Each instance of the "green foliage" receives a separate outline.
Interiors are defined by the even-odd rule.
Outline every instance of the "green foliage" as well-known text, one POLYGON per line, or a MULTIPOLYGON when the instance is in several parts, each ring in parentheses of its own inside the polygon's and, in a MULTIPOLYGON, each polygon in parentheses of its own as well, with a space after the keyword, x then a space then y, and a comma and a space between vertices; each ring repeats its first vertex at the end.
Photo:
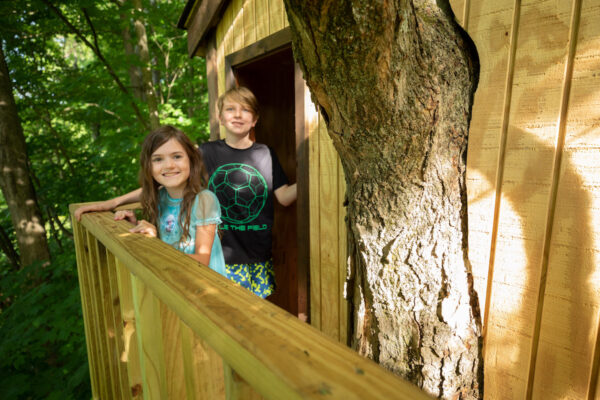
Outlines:
POLYGON ((86 347, 83 333, 83 324, 79 291, 74 253, 72 251, 55 256, 51 266, 44 267, 38 262, 19 271, 2 277, 0 284, 0 305, 10 302, 10 306, 0 315, 0 389, 3 399, 71 398, 76 399, 90 398, 88 364, 81 361, 86 359, 86 347))
MULTIPOLYGON (((51 266, 32 265, 15 272, 4 254, 0 254, 0 395, 2 399, 89 398, 89 376, 73 244, 67 231, 60 229, 56 219, 69 230, 68 204, 105 199, 124 193, 137 187, 139 145, 147 132, 143 125, 149 120, 145 99, 135 97, 130 82, 130 69, 142 66, 136 54, 126 54, 123 33, 126 28, 134 38, 133 18, 143 18, 147 32, 154 86, 158 99, 161 123, 179 126, 193 139, 200 142, 207 140, 209 134, 208 99, 204 76, 205 66, 203 59, 188 57, 185 33, 175 26, 186 0, 168 0, 144 3, 145 9, 140 12, 132 10, 131 2, 98 2, 90 0, 66 0, 45 2, 41 0, 0 1, 0 15, 4 16, 0 29, 0 40, 6 59, 29 156, 31 172, 41 210, 46 222, 52 258, 51 266), (47 4, 53 4, 76 29, 76 34, 47 4), (129 92, 124 94, 109 72, 109 66, 129 92), (104 63, 80 37, 97 46, 104 59, 104 63), (141 110, 143 122, 135 114, 133 104, 141 110)), ((7 232, 16 249, 16 240, 5 198, 0 195, 0 225, 7 232)))

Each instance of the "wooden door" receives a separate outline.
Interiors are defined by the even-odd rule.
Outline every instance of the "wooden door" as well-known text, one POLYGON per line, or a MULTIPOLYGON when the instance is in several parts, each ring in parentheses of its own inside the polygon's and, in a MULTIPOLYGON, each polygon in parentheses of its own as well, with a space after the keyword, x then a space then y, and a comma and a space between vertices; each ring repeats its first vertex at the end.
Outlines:
MULTIPOLYGON (((247 87, 256 95, 260 108, 260 117, 255 129, 255 141, 269 145, 275 151, 290 183, 297 182, 296 112, 295 69, 291 47, 286 47, 265 55, 261 55, 240 65, 232 67, 237 85, 247 87)), ((298 262, 298 242, 308 244, 308 238, 298 238, 299 226, 295 203, 287 207, 280 206, 275 199, 275 221, 273 229, 273 256, 277 286, 277 290, 268 299, 293 314, 302 317, 307 315, 307 276, 308 267, 298 262)), ((300 229, 300 233, 308 230, 300 229)))

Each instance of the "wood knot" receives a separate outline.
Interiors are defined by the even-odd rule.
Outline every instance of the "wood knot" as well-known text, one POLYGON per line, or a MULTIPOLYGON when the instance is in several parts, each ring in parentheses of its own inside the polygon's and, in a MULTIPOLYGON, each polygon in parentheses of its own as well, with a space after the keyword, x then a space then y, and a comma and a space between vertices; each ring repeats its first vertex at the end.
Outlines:
POLYGON ((142 388, 141 384, 137 384, 131 387, 131 393, 134 398, 138 396, 141 396, 142 392, 142 388))

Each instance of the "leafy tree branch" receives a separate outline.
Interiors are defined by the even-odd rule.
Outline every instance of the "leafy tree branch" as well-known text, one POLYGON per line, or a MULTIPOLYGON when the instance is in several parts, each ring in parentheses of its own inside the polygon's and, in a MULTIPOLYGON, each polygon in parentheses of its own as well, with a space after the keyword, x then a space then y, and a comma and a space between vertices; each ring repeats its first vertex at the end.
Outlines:
MULTIPOLYGON (((94 36, 94 45, 89 41, 78 28, 73 25, 66 16, 62 13, 60 9, 52 4, 47 0, 42 0, 65 24, 86 46, 90 48, 106 68, 108 72, 119 88, 128 98, 132 97, 129 91, 121 81, 112 67, 108 62, 102 53, 98 45, 97 36, 92 23, 85 9, 82 9, 84 15, 92 31, 92 35, 94 36)), ((131 99, 130 104, 134 111, 139 122, 143 125, 144 129, 148 129, 148 124, 146 120, 143 116, 139 108, 135 102, 131 99)))

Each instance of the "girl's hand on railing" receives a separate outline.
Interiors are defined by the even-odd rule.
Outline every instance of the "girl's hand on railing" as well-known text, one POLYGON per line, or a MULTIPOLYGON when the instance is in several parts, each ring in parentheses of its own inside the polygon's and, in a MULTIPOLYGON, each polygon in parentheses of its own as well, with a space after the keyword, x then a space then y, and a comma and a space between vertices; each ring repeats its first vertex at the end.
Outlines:
POLYGON ((109 211, 113 209, 117 206, 112 200, 107 200, 102 202, 91 204, 85 205, 78 208, 75 212, 75 218, 80 222, 82 214, 90 212, 105 211, 109 211))
POLYGON ((156 237, 157 235, 157 231, 156 227, 152 224, 145 220, 141 220, 138 224, 138 225, 131 229, 129 231, 133 233, 141 233, 146 234, 152 237, 156 237))
POLYGON ((121 210, 116 212, 114 216, 114 220, 126 220, 133 224, 137 224, 137 219, 134 212, 130 210, 121 210))

